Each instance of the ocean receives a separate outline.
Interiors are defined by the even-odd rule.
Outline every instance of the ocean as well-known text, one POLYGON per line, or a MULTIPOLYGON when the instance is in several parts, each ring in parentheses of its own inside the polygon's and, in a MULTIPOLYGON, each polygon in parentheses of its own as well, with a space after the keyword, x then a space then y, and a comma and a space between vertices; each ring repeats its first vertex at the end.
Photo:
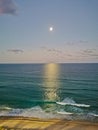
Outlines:
POLYGON ((98 121, 98 64, 96 63, 74 63, 58 64, 51 63, 47 64, 0 64, 0 116, 19 116, 28 117, 49 118, 59 118, 71 120, 83 120, 98 121))

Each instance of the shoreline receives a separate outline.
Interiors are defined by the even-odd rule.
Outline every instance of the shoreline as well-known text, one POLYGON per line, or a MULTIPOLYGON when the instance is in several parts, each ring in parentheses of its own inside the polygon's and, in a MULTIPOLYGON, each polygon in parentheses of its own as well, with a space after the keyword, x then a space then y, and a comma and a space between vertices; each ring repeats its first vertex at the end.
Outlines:
POLYGON ((9 130, 7 129, 11 130, 9 129, 18 130, 24 130, 22 129, 29 130, 98 130, 98 122, 96 123, 84 121, 73 121, 57 119, 44 119, 29 117, 13 117, 4 116, 0 117, 0 130, 9 130))

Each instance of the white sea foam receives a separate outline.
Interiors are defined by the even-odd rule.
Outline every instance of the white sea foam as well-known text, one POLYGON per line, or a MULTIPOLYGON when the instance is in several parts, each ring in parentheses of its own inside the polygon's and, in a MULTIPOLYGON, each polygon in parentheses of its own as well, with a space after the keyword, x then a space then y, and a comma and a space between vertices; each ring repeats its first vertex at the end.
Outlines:
POLYGON ((83 104, 79 104, 75 103, 76 104, 70 103, 58 102, 56 102, 57 104, 62 105, 70 105, 80 107, 90 107, 90 105, 83 104))
POLYGON ((90 105, 83 104, 79 104, 75 102, 75 101, 70 98, 66 98, 61 102, 56 102, 57 104, 62 105, 68 105, 80 107, 90 107, 90 105))
POLYGON ((10 110, 13 109, 7 106, 0 106, 0 110, 10 110))
POLYGON ((21 109, 13 109, 15 108, 11 109, 10 109, 6 111, 4 110, 0 112, 0 116, 17 116, 30 117, 44 118, 61 118, 60 116, 58 117, 58 116, 55 112, 54 114, 50 112, 48 113, 43 110, 42 109, 40 106, 36 106, 36 107, 21 109))
POLYGON ((0 116, 15 116, 30 117, 41 118, 45 119, 56 118, 61 119, 76 120, 76 119, 79 120, 77 119, 82 120, 91 120, 91 121, 95 119, 96 120, 98 121, 98 119, 95 118, 98 118, 98 115, 92 112, 93 113, 83 113, 85 112, 81 113, 80 112, 78 113, 70 112, 70 109, 69 111, 65 111, 64 109, 55 110, 55 112, 50 112, 52 111, 48 112, 46 112, 39 106, 37 106, 35 107, 22 109, 20 108, 21 109, 17 108, 18 109, 13 108, 6 110, 1 110, 0 112, 0 116))
POLYGON ((92 113, 88 114, 95 117, 98 117, 98 114, 92 113))
POLYGON ((98 115, 97 114, 93 114, 93 116, 98 117, 98 115))
POLYGON ((74 114, 73 113, 62 111, 57 111, 58 114, 70 115, 74 114))

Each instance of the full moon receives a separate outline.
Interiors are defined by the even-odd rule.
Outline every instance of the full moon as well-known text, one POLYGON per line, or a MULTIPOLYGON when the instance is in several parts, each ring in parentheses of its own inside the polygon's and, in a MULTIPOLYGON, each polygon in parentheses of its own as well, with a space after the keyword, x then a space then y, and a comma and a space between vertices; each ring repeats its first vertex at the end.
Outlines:
POLYGON ((51 27, 50 26, 49 31, 53 31, 53 27, 51 27))

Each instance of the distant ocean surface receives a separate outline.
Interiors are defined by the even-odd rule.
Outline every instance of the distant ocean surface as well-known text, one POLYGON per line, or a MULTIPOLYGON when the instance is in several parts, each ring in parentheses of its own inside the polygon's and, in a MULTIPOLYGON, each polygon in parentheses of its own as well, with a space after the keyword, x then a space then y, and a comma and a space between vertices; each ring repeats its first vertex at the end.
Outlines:
POLYGON ((0 64, 0 116, 22 116, 29 117, 50 118, 62 118, 70 120, 85 120, 98 121, 98 64, 93 63, 93 64, 60 64, 55 64, 51 63, 49 64, 0 64))

